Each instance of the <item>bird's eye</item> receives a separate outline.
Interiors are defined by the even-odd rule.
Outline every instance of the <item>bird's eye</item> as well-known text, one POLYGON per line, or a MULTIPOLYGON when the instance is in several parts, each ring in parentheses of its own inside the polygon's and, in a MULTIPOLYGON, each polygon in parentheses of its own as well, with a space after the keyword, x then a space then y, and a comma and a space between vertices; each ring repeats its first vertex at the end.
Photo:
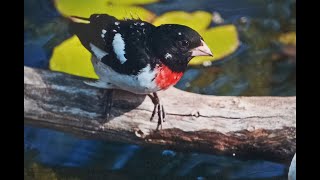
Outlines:
POLYGON ((180 41, 181 46, 186 47, 190 46, 189 45, 189 42, 186 40, 182 40, 184 41, 180 41))

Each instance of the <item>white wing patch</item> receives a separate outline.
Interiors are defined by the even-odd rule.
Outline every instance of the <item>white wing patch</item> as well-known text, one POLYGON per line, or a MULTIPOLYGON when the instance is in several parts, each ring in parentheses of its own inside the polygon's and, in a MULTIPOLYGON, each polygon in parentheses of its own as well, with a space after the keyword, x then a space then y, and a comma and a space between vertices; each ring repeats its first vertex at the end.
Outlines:
POLYGON ((170 53, 166 53, 165 55, 165 59, 172 58, 172 55, 170 53))
POLYGON ((125 43, 120 33, 119 33, 115 34, 115 35, 112 43, 114 51, 121 64, 125 63, 127 60, 124 55, 125 55, 125 43))
POLYGON ((91 50, 93 51, 95 56, 100 60, 105 56, 109 54, 108 53, 102 50, 91 43, 90 44, 91 50))
POLYGON ((104 29, 102 29, 102 32, 101 37, 104 38, 105 37, 105 33, 108 32, 104 29))

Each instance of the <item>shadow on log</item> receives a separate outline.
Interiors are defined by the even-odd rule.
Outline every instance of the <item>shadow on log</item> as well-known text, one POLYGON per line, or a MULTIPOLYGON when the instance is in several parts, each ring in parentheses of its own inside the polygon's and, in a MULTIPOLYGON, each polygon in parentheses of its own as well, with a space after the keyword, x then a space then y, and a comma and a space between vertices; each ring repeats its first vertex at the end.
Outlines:
POLYGON ((83 84, 84 78, 61 73, 24 67, 24 123, 54 129, 75 134, 82 137, 102 139, 112 141, 136 144, 146 146, 157 146, 174 150, 234 156, 247 159, 261 159, 279 162, 290 163, 296 149, 296 97, 248 97, 214 96, 195 94, 172 88, 158 93, 165 107, 167 113, 166 120, 161 131, 155 131, 157 124, 157 120, 149 121, 153 109, 153 105, 150 99, 143 95, 138 95, 123 91, 116 91, 114 95, 114 105, 111 113, 112 119, 103 125, 99 123, 102 111, 101 102, 102 90, 83 84))

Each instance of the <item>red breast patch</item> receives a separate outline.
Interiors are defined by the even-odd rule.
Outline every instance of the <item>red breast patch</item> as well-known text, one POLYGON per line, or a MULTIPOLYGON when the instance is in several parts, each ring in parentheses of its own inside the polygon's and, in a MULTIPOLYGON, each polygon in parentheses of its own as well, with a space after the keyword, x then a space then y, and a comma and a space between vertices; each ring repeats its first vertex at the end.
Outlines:
POLYGON ((183 75, 183 73, 181 72, 174 72, 169 68, 163 64, 161 66, 157 67, 157 72, 158 72, 156 76, 155 81, 158 87, 162 89, 166 89, 171 86, 176 84, 181 78, 183 75))

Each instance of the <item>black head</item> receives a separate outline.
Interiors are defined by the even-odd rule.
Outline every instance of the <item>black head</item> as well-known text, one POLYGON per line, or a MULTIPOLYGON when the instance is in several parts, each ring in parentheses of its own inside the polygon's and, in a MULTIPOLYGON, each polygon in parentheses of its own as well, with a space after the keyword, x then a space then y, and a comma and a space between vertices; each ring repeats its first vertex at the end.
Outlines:
POLYGON ((153 52, 155 52, 157 57, 161 59, 161 61, 171 69, 177 72, 181 72, 185 71, 188 63, 193 57, 198 56, 213 56, 210 50, 199 33, 189 27, 183 25, 171 24, 166 24, 158 27, 155 30, 152 34, 152 40, 153 52))

